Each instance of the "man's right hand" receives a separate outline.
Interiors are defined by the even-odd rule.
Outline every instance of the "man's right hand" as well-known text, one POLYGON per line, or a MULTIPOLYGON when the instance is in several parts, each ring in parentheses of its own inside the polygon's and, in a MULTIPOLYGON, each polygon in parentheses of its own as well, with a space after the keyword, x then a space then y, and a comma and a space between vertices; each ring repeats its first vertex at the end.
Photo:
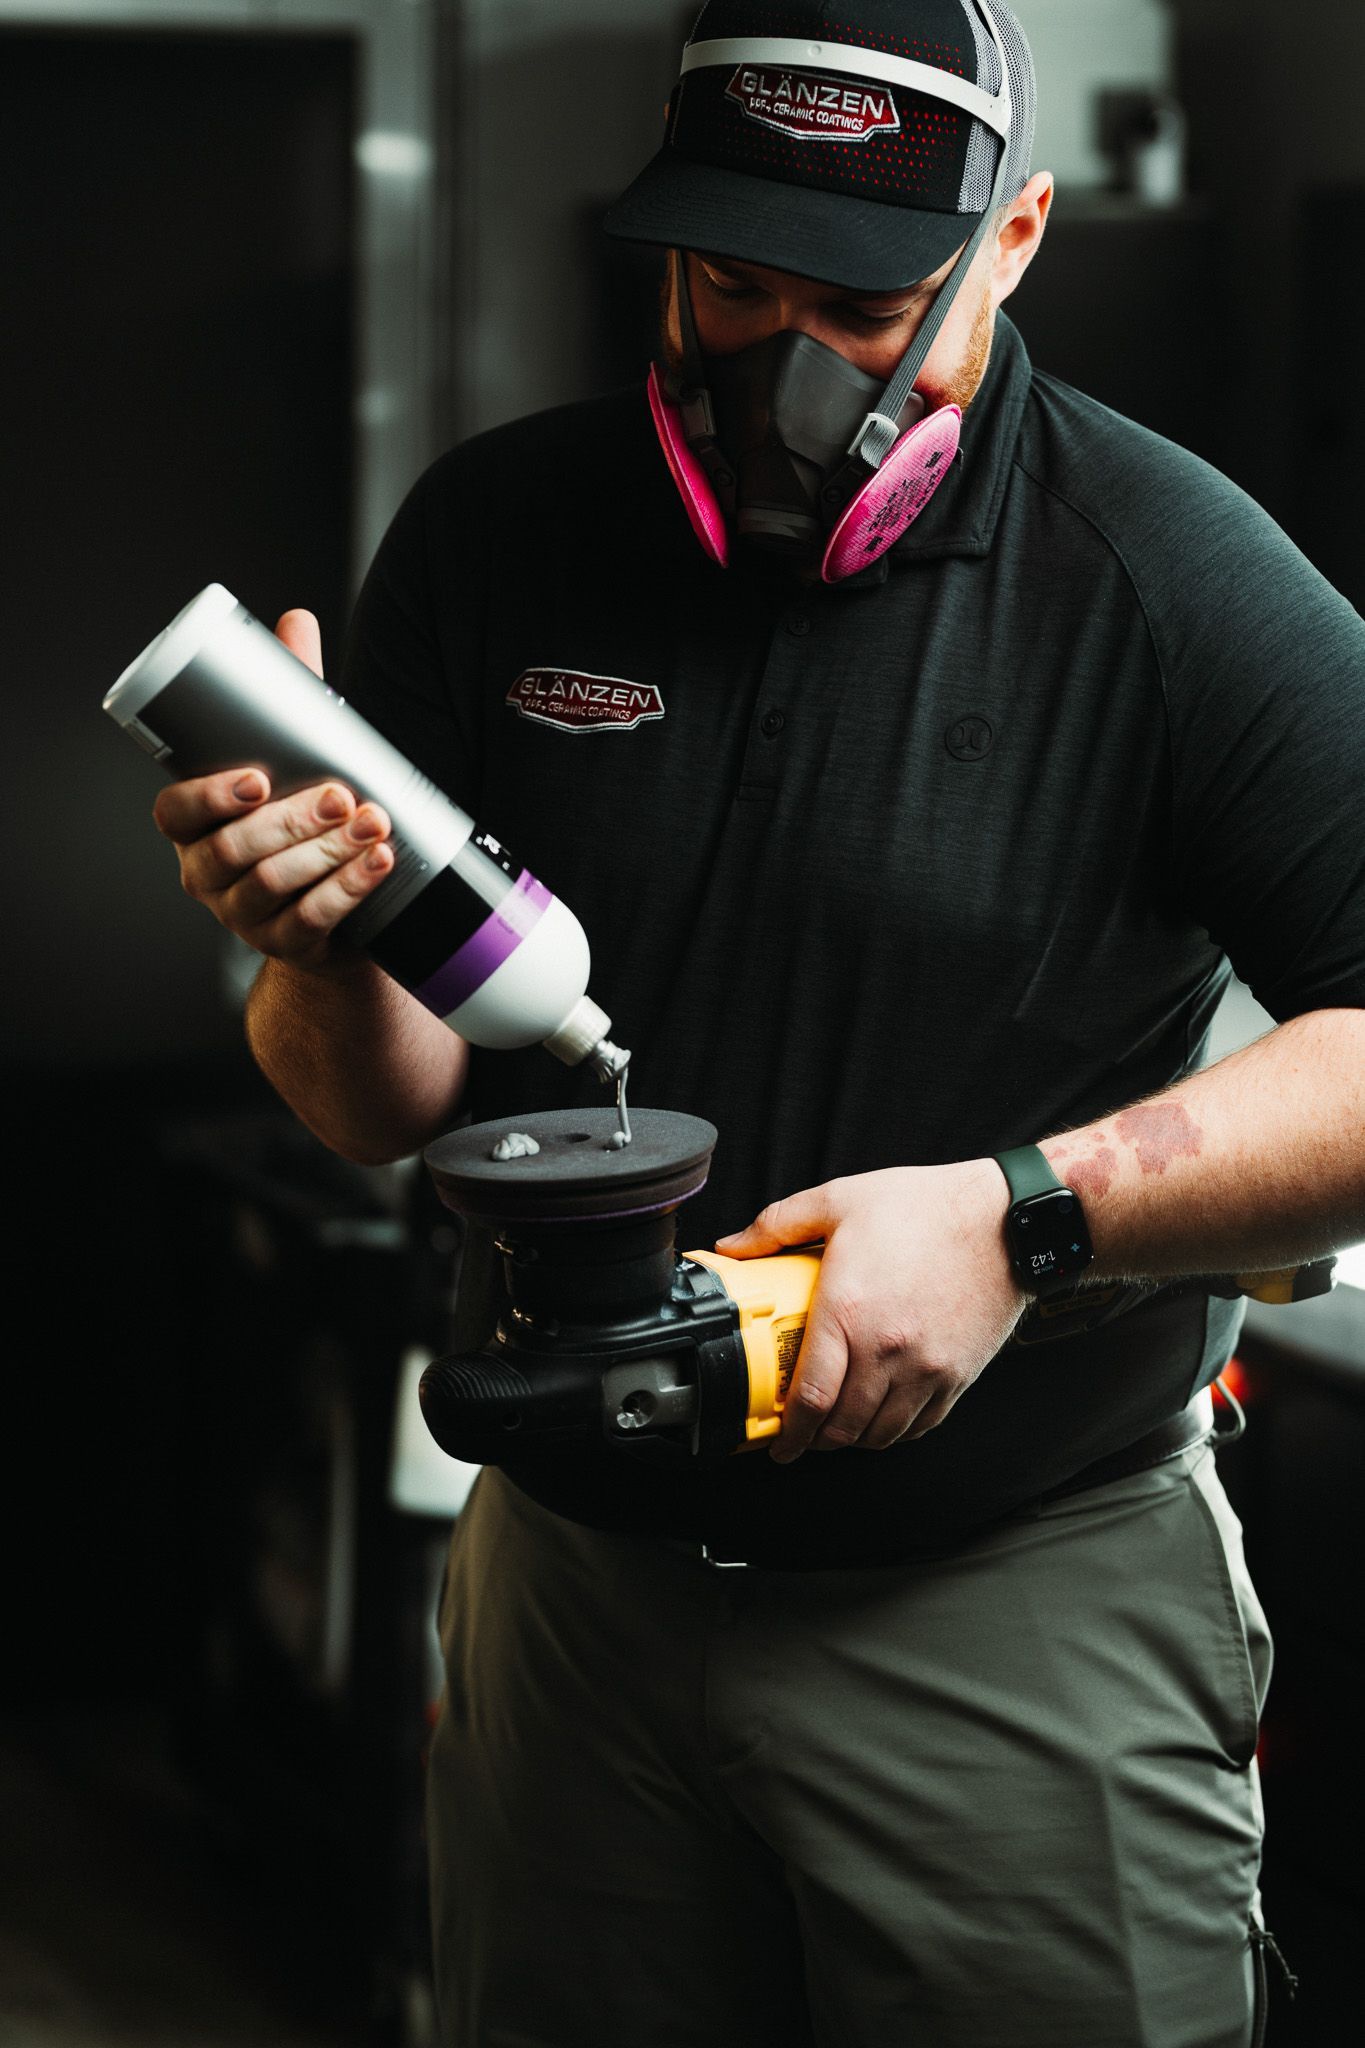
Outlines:
MULTIPOLYGON (((172 784, 162 791, 153 810, 157 826, 176 846, 185 891, 210 909, 219 922, 262 954, 313 972, 326 972, 353 957, 339 952, 333 938, 344 918, 381 883, 394 864, 388 815, 375 803, 359 803, 342 784, 331 781, 272 802, 268 779, 259 768, 250 767, 172 784)), ((321 676, 320 643, 316 621, 307 612, 291 611, 279 620, 275 634, 321 676)))

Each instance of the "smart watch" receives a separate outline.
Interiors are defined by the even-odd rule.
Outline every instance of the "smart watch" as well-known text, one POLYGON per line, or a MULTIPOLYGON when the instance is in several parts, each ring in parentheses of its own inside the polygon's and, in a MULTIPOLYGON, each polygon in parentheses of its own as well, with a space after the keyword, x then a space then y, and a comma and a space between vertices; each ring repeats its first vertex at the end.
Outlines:
POLYGON ((994 1155, 1006 1179, 1012 1201, 1006 1220, 1006 1238, 1014 1274, 1024 1289, 1044 1300, 1073 1288, 1094 1260, 1093 1248, 1079 1197, 1059 1180, 1039 1147, 1027 1146, 994 1155))

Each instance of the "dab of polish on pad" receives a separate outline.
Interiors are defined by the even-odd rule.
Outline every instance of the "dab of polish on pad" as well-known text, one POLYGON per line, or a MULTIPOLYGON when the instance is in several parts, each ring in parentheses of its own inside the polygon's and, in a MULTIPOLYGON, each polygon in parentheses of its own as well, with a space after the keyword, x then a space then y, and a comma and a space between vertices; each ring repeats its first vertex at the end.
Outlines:
POLYGON ((512 1132, 499 1139, 489 1156, 493 1160, 501 1163, 538 1154, 541 1148, 535 1139, 524 1133, 512 1132))

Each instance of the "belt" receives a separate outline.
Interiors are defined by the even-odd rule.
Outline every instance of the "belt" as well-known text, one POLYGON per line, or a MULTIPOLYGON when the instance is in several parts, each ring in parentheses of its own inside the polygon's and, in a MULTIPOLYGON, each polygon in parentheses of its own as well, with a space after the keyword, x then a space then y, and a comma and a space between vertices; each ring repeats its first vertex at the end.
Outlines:
MULTIPOLYGON (((1009 1518, 1029 1517, 1051 1502, 1133 1475, 1169 1461, 1208 1439, 1214 1432, 1213 1393, 1206 1387, 1179 1413, 1119 1450, 1091 1463, 1064 1482, 1027 1502, 1009 1518)), ((671 1545, 714 1569, 751 1569, 751 1560, 718 1556, 703 1540, 667 1539, 671 1545)), ((827 1569, 832 1567, 813 1566, 806 1569, 827 1569)))
POLYGON ((1123 1449, 1095 1461, 1064 1482, 1038 1497, 1038 1506, 1129 1476, 1170 1460, 1207 1439, 1214 1430, 1213 1396, 1206 1387, 1175 1417, 1157 1426, 1123 1449))

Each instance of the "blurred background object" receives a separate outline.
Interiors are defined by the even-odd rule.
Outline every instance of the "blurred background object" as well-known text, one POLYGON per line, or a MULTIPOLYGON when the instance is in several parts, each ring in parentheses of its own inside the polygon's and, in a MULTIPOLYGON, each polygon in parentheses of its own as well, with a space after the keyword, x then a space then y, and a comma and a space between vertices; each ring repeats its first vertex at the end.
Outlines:
MULTIPOLYGON (((19 887, 11 892, 7 1067, 17 1293, 32 1344, 14 1377, 6 1707, 0 1737, 9 1895, 0 1935, 0 2035, 29 2047, 427 2040, 420 1756, 439 1679, 431 1617, 447 1532, 470 1475, 414 1456, 412 1385, 442 1343, 455 1243, 418 1170, 348 1168, 292 1124, 241 1049, 240 994, 256 963, 179 894, 172 857, 149 823, 157 780, 98 710, 122 667, 199 587, 222 579, 267 620, 298 604, 318 612, 330 664, 370 554, 409 482, 449 442, 520 413, 640 379, 653 343, 660 261, 596 233, 605 204, 654 150, 692 9, 664 0, 0 0, 0 262, 7 290, 0 359, 8 457, 4 616, 19 887)), ((1343 0, 1018 0, 1040 72, 1037 163, 1060 182, 1046 249, 1011 308, 1039 365, 1207 456, 1253 493, 1357 606, 1365 602, 1360 331, 1365 133, 1342 86, 1365 72, 1365 7, 1343 0)), ((1243 1362, 1253 1428, 1224 1459, 1282 1649, 1265 1738, 1269 1914, 1305 1983, 1274 2039, 1330 2048, 1348 2039, 1361 1766, 1349 1711, 1365 1677, 1358 1480, 1365 1395, 1365 1266, 1357 1253, 1335 1298, 1249 1321, 1243 1362)), ((1214 1044, 1226 1051, 1270 1022, 1235 989, 1214 1044)))
POLYGON ((1124 89, 1100 91, 1097 102, 1097 121, 1101 148, 1109 167, 1109 190, 1154 208, 1177 206, 1186 197, 1186 119, 1178 102, 1157 89, 1124 89))

